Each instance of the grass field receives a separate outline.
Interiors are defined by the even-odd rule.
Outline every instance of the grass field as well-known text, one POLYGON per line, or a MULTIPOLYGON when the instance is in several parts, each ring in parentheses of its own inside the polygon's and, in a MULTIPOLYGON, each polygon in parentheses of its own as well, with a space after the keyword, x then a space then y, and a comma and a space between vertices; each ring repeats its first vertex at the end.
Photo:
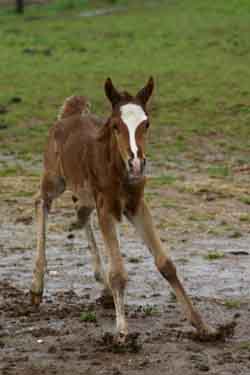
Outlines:
POLYGON ((195 0, 187 2, 178 0, 153 2, 141 1, 91 1, 92 7, 128 5, 127 10, 109 15, 96 17, 79 17, 80 13, 90 8, 88 1, 69 1, 63 0, 48 5, 27 7, 25 16, 17 16, 8 7, 0 10, 0 34, 1 78, 0 103, 7 112, 0 115, 0 145, 2 154, 13 154, 16 158, 28 160, 33 158, 34 153, 41 154, 48 129, 65 97, 74 94, 88 95, 97 114, 108 113, 109 108, 103 92, 103 82, 107 76, 111 76, 118 86, 136 92, 151 74, 156 78, 156 88, 152 106, 152 126, 149 150, 150 157, 159 163, 185 156, 193 161, 202 160, 209 155, 220 154, 219 163, 208 170, 208 174, 223 175, 228 174, 228 164, 243 164, 249 162, 250 130, 250 25, 249 21, 250 3, 245 0, 221 0, 211 5, 209 1, 195 0))

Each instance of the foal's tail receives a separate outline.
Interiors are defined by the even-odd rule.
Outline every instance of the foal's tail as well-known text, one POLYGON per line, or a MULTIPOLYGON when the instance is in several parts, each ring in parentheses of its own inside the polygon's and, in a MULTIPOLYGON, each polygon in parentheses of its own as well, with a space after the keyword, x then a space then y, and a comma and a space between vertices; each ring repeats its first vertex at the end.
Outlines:
POLYGON ((81 96, 72 96, 67 98, 66 99, 63 104, 59 111, 57 119, 59 120, 67 118, 73 115, 80 114, 78 115, 87 114, 90 112, 90 103, 85 97, 81 96))

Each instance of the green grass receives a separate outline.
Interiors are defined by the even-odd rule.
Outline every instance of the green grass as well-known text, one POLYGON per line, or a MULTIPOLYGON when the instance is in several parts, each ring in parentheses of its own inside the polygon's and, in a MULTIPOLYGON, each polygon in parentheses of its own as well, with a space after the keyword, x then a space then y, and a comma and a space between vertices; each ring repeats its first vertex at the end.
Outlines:
POLYGON ((145 316, 152 316, 157 315, 159 314, 159 310, 157 306, 155 305, 150 305, 148 304, 144 306, 143 305, 142 310, 145 316))
POLYGON ((250 349, 250 341, 241 341, 238 346, 239 349, 242 350, 247 350, 249 353, 250 349))
POLYGON ((135 264, 143 262, 143 257, 141 256, 138 257, 132 256, 128 258, 128 262, 130 263, 134 263, 135 264))
POLYGON ((195 221, 200 222, 205 221, 209 221, 214 220, 214 214, 206 212, 192 212, 189 216, 188 214, 188 219, 195 222, 195 221))
POLYGON ((208 169, 208 175, 211 177, 225 177, 229 176, 230 172, 229 168, 226 166, 221 166, 217 165, 219 166, 210 166, 208 169))
POLYGON ((81 321, 88 322, 93 322, 93 323, 97 322, 96 313, 92 311, 87 311, 89 312, 85 312, 81 313, 80 318, 81 321))
POLYGON ((34 190, 33 192, 29 191, 17 191, 19 192, 15 192, 13 195, 16 197, 24 197, 22 198, 28 197, 26 198, 33 197, 35 194, 34 190))
MULTIPOLYGON (((7 129, 0 129, 0 149, 15 154, 18 159, 42 153, 48 129, 56 117, 59 107, 66 97, 73 94, 89 95, 94 111, 108 116, 110 110, 103 91, 103 82, 110 75, 118 87, 135 93, 146 81, 149 75, 153 75, 157 83, 151 109, 152 116, 148 154, 152 160, 166 163, 187 152, 190 158, 203 157, 203 144, 209 145, 210 149, 223 150, 225 162, 233 159, 235 154, 248 152, 250 144, 250 43, 249 2, 245 0, 223 0, 213 3, 201 0, 171 2, 162 0, 155 7, 143 6, 143 1, 111 1, 58 0, 47 5, 26 7, 24 16, 17 15, 7 8, 0 8, 0 30, 1 80, 0 103, 8 108, 8 113, 0 115, 0 121, 7 125, 7 129), (79 17, 80 12, 97 6, 110 7, 113 3, 120 5, 128 4, 128 11, 97 17, 79 17), (21 102, 12 101, 12 97, 21 97, 21 102)), ((225 166, 210 167, 207 174, 217 177, 226 177, 231 171, 225 166)), ((174 179, 157 182, 161 185, 174 183, 174 179)))
POLYGON ((25 171, 23 167, 21 166, 14 166, 10 167, 6 166, 0 169, 0 177, 5 177, 21 175, 25 174, 25 171))
POLYGON ((242 213, 239 217, 240 222, 250 223, 250 214, 244 213, 243 215, 242 213))
POLYGON ((240 308, 241 303, 239 302, 241 301, 235 300, 231 299, 233 300, 229 300, 225 301, 224 305, 225 305, 227 309, 235 309, 240 308))
POLYGON ((176 294, 172 291, 170 291, 170 298, 171 302, 176 302, 177 301, 176 294))
POLYGON ((167 174, 169 175, 164 175, 156 177, 153 177, 149 179, 149 186, 153 188, 157 188, 166 185, 172 185, 176 183, 177 177, 174 175, 173 175, 167 174))
POLYGON ((240 201, 245 204, 248 205, 250 205, 250 196, 244 196, 240 198, 240 201))
POLYGON ((204 256, 205 259, 211 261, 219 259, 226 257, 225 256, 224 252, 215 250, 214 251, 210 251, 209 253, 204 256))

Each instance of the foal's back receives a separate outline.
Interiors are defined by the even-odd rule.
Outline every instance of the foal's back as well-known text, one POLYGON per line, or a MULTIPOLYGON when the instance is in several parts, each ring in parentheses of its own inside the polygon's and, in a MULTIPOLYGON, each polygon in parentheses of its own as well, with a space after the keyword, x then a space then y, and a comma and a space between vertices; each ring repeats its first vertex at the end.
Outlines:
MULTIPOLYGON (((74 112, 74 107, 69 110, 67 106, 64 111, 62 110, 59 118, 51 128, 49 132, 49 135, 44 155, 44 171, 47 173, 64 178, 66 184, 74 190, 82 184, 85 179, 86 181, 88 170, 88 155, 95 146, 98 130, 103 123, 103 121, 93 114, 87 113, 84 110, 84 106, 79 108, 79 104, 78 102, 74 112)), ((76 97, 72 97, 71 101, 76 97)))

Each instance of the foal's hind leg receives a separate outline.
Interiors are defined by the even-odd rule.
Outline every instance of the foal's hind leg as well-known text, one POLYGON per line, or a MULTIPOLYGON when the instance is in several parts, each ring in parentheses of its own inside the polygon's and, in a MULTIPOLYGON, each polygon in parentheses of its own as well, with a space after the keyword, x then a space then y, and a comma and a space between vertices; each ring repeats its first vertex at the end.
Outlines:
POLYGON ((127 214, 128 218, 135 226, 138 232, 142 237, 145 243, 154 257, 156 266, 162 275, 170 284, 174 290, 178 301, 181 303, 185 311, 187 318, 191 323, 196 328, 200 335, 207 337, 210 333, 214 333, 204 322, 199 312, 194 307, 190 299, 187 295, 182 284, 177 275, 175 267, 167 251, 163 248, 159 237, 154 227, 151 215, 146 203, 142 201, 137 212, 134 216, 127 214))
POLYGON ((32 304, 39 305, 42 300, 43 291, 44 285, 44 274, 46 266, 46 252, 45 248, 46 236, 46 223, 48 215, 51 205, 53 199, 54 199, 64 192, 65 188, 64 180, 60 177, 52 175, 47 173, 42 178, 40 191, 37 195, 35 201, 35 206, 37 222, 37 248, 34 268, 33 273, 33 277, 30 291, 31 299, 32 304))
POLYGON ((92 222, 91 213, 94 209, 86 206, 81 206, 81 204, 75 196, 73 196, 72 199, 75 205, 76 212, 77 216, 77 226, 85 229, 85 231, 88 243, 88 247, 90 251, 95 279, 104 285, 104 289, 100 301, 104 300, 103 301, 104 304, 112 304, 113 299, 112 294, 108 285, 103 261, 95 239, 92 222))
POLYGON ((92 261, 95 279, 99 282, 103 284, 104 288, 101 293, 101 297, 99 299, 98 297, 98 302, 102 304, 105 307, 110 307, 114 305, 112 293, 107 280, 107 276, 104 265, 104 261, 102 259, 100 251, 97 246, 94 234, 92 227, 91 218, 90 218, 87 223, 85 229, 88 241, 88 245, 91 253, 92 255, 92 261))

